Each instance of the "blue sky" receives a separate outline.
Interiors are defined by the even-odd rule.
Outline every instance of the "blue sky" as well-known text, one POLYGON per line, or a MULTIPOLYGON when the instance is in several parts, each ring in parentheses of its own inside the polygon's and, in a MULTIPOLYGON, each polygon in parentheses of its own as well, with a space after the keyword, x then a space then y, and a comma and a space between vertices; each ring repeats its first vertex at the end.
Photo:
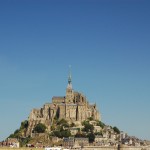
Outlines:
POLYGON ((150 139, 150 121, 149 117, 150 111, 150 56, 150 4, 149 0, 92 0, 82 1, 74 0, 70 1, 26 0, 1 0, 0 3, 0 117, 1 121, 0 126, 0 140, 2 140, 15 131, 20 126, 20 122, 27 119, 32 108, 40 108, 47 102, 51 102, 52 96, 61 96, 65 95, 65 90, 67 85, 68 67, 70 64, 72 67, 73 88, 78 91, 83 92, 87 97, 91 103, 95 101, 102 115, 102 121, 107 124, 118 127, 119 129, 143 139, 150 139))

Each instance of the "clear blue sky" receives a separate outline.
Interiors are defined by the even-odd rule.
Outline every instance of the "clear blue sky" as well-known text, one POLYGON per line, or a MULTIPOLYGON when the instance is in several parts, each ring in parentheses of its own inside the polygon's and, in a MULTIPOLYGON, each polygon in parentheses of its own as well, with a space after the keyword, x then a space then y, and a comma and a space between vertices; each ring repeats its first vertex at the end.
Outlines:
POLYGON ((83 92, 87 97, 91 103, 96 102, 102 115, 102 121, 113 126, 116 126, 130 135, 134 135, 143 139, 150 139, 150 47, 150 0, 144 0, 79 0, 57 1, 45 0, 1 0, 0 3, 0 121, 0 141, 19 128, 21 121, 27 119, 32 108, 40 108, 47 102, 51 102, 52 96, 61 96, 65 95, 65 91, 67 84, 68 66, 72 65, 73 88, 78 91, 83 92))

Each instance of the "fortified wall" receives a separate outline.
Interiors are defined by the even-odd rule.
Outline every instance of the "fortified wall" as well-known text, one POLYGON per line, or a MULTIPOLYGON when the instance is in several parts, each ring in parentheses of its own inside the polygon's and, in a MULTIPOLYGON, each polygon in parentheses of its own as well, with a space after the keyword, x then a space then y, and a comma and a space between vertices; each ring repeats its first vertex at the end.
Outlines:
POLYGON ((132 146, 120 146, 120 148, 119 148, 115 146, 116 147, 112 146, 87 146, 82 149, 84 150, 150 150, 150 146, 136 146, 138 147, 132 146))
MULTIPOLYGON (((83 150, 119 150, 117 147, 113 147, 111 146, 109 147, 85 147, 81 149, 83 150)), ((128 147, 129 146, 125 147, 121 147, 120 150, 146 150, 150 150, 150 147, 145 147, 147 146, 143 147, 130 147, 132 146, 128 147)), ((0 150, 6 150, 10 149, 11 150, 18 150, 18 148, 10 148, 6 147, 8 148, 2 147, 4 148, 0 148, 0 150)), ((19 150, 30 150, 31 148, 19 148, 19 150)), ((43 150, 43 148, 33 148, 31 149, 34 150, 43 150)), ((78 150, 76 149, 71 149, 74 150, 78 150)))

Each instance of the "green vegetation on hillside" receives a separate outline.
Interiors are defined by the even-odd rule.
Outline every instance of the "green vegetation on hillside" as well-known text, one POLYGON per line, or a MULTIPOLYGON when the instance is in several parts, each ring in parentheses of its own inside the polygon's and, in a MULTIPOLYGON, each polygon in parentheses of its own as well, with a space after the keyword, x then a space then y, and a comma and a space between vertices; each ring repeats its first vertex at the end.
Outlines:
POLYGON ((20 145, 21 146, 23 146, 27 144, 31 139, 31 137, 24 137, 24 133, 27 131, 28 125, 28 121, 26 120, 22 122, 21 123, 20 128, 16 130, 15 131, 13 134, 9 134, 11 135, 7 138, 15 138, 19 139, 20 145))
POLYGON ((50 135, 51 136, 55 136, 60 138, 72 136, 71 135, 69 128, 70 127, 68 123, 65 119, 60 119, 62 120, 55 120, 53 126, 52 124, 52 129, 51 127, 52 131, 50 135))
POLYGON ((114 132, 117 132, 115 133, 120 134, 120 130, 115 126, 116 127, 113 127, 114 132))
POLYGON ((82 124, 84 127, 82 131, 87 132, 93 132, 94 128, 95 127, 88 122, 90 121, 84 121, 82 124))
POLYGON ((103 129, 105 125, 103 122, 99 121, 97 121, 97 126, 99 126, 103 129))
POLYGON ((13 134, 10 134, 9 138, 22 138, 24 135, 24 131, 25 133, 28 127, 28 122, 26 119, 25 121, 21 122, 20 128, 16 130, 15 131, 13 134))
POLYGON ((33 130, 33 133, 44 133, 46 129, 46 126, 44 124, 40 123, 36 125, 33 130))
POLYGON ((87 134, 88 139, 89 137, 89 141, 90 143, 94 142, 95 138, 95 134, 91 132, 92 133, 87 134))
MULTIPOLYGON (((83 125, 82 131, 81 128, 77 128, 78 126, 74 125, 76 124, 74 123, 69 124, 67 120, 63 119, 59 120, 56 116, 53 121, 53 123, 51 127, 51 131, 49 134, 51 139, 52 136, 55 136, 59 138, 68 137, 72 136, 78 138, 76 137, 83 138, 89 138, 89 142, 91 143, 94 142, 95 138, 95 136, 99 136, 97 135, 103 136, 103 134, 107 131, 107 127, 104 123, 98 120, 94 120, 92 119, 94 118, 90 117, 86 120, 82 122, 82 127, 83 125), (73 127, 75 127, 79 130, 78 131, 76 134, 77 135, 71 135, 70 129, 73 127), (94 126, 99 126, 101 127, 101 131, 95 132, 94 130, 94 126)), ((15 138, 19 139, 20 144, 21 146, 25 146, 28 143, 32 143, 33 140, 35 144, 37 140, 36 139, 37 137, 33 138, 29 137, 24 137, 25 134, 27 130, 28 126, 28 121, 26 120, 22 122, 21 123, 20 128, 15 131, 14 133, 9 136, 9 138, 15 138)), ((46 133, 46 125, 41 123, 40 123, 36 125, 33 130, 33 133, 46 133)), ((110 127, 112 131, 113 129, 115 133, 119 134, 120 132, 120 130, 115 126, 116 127, 107 126, 110 127)), ((41 141, 42 137, 38 137, 38 140, 39 141, 41 141)))

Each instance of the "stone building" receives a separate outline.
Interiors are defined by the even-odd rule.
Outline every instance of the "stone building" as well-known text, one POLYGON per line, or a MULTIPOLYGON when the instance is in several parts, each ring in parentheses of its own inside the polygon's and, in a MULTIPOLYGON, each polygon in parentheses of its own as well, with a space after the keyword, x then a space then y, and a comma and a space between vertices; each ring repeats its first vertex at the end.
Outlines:
POLYGON ((19 148, 20 144, 19 146, 19 142, 17 138, 7 138, 6 142, 7 144, 6 145, 10 147, 17 148, 19 148))
POLYGON ((82 138, 75 138, 75 146, 79 146, 83 147, 84 146, 88 146, 89 144, 89 138, 85 138, 81 137, 82 138))
POLYGON ((63 147, 68 148, 73 147, 77 147, 77 146, 81 147, 85 146, 89 146, 89 139, 87 138, 82 138, 84 137, 80 138, 68 137, 70 138, 63 138, 63 147))
POLYGON ((75 142, 74 141, 74 137, 71 137, 67 138, 63 138, 63 147, 68 148, 73 147, 75 142))
POLYGON ((68 84, 66 90, 66 96, 54 96, 52 99, 52 103, 46 103, 42 108, 38 109, 33 109, 30 114, 29 117, 29 125, 26 134, 26 136, 32 135, 32 131, 36 124, 41 123, 45 124, 47 126, 47 130, 50 131, 53 123, 53 120, 56 116, 59 120, 60 119, 64 118, 66 120, 70 123, 74 122, 76 124, 80 125, 82 121, 83 121, 90 117, 93 117, 94 120, 100 120, 100 114, 97 109, 95 104, 90 105, 86 98, 82 93, 77 92, 73 90, 72 85, 71 74, 69 74, 68 80, 68 84))

